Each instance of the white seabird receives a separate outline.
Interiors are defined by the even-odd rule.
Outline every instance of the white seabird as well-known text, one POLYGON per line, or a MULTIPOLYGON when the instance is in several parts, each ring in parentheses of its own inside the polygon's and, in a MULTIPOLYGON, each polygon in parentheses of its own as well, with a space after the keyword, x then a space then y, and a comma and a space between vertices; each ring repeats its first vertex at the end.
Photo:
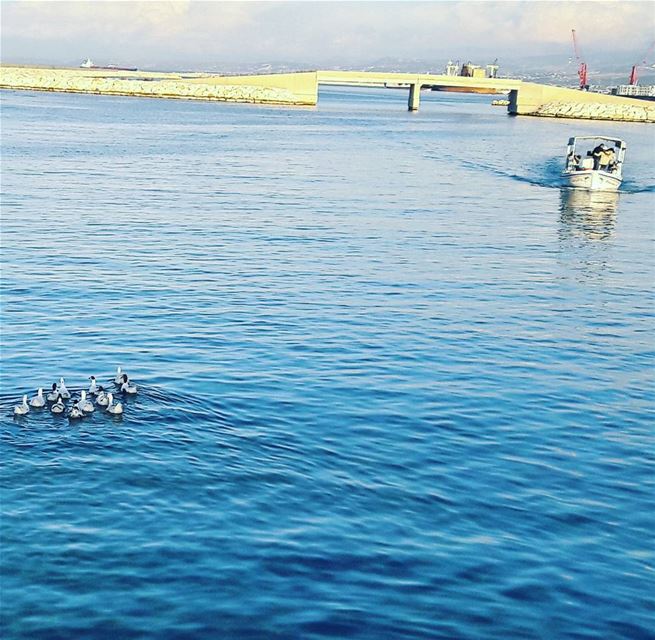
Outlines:
POLYGON ((61 396, 58 396, 56 403, 52 405, 50 409, 52 413, 57 414, 61 414, 65 411, 65 406, 62 400, 61 396))
POLYGON ((108 399, 108 403, 106 408, 107 412, 108 412, 114 415, 119 415, 123 413, 123 407, 121 402, 117 402, 114 406, 113 401, 113 394, 109 393, 107 397, 108 399))
POLYGON ((114 380, 115 384, 119 385, 122 384, 122 377, 123 373, 121 367, 119 366, 118 365, 116 375, 114 380))
POLYGON ((90 385, 88 390, 89 394, 91 394, 95 395, 97 392, 97 385, 95 376, 90 376, 90 385))
POLYGON ((104 390, 103 386, 99 386, 99 391, 96 397, 96 403, 100 406, 106 407, 108 403, 108 397, 104 390))
POLYGON ((81 398, 78 402, 77 405, 82 411, 86 413, 90 413, 94 411, 94 406, 92 402, 86 397, 86 391, 82 389, 81 394, 81 398))
POLYGON ((84 417, 84 413, 80 408, 77 403, 75 404, 74 404, 70 410, 68 415, 69 419, 79 419, 84 417))
POLYGON ((45 399, 43 395, 43 389, 39 388, 36 396, 32 397, 29 402, 30 406, 36 408, 42 408, 46 403, 45 399))
POLYGON ((50 391, 47 396, 47 400, 50 402, 56 402, 59 397, 59 394, 57 388, 57 384, 53 383, 50 391))
POLYGON ((71 398, 70 393, 66 387, 63 376, 60 380, 58 388, 59 394, 63 399, 67 399, 71 398))
POLYGON ((129 382, 127 374, 122 374, 122 382, 120 390, 121 392, 133 395, 137 394, 137 386, 129 382))
POLYGON ((13 414, 18 416, 25 415, 29 412, 29 407, 27 401, 27 395, 24 395, 22 401, 20 405, 15 406, 13 414))

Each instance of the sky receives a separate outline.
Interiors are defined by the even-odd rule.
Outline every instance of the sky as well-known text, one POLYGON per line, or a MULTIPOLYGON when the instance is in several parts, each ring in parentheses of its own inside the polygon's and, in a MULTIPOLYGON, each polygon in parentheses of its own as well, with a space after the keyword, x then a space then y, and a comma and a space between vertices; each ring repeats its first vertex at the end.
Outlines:
POLYGON ((600 1, 439 1, 425 2, 403 1, 253 1, 227 2, 194 0, 178 1, 114 1, 92 0, 67 1, 1 0, 0 52, 3 63, 22 63, 76 65, 88 56, 97 64, 127 64, 147 69, 207 69, 241 63, 289 62, 320 69, 333 65, 366 65, 381 59, 422 59, 426 60, 473 59, 483 64, 497 57, 514 59, 551 54, 572 55, 571 29, 575 27, 583 57, 616 51, 643 55, 655 38, 655 1, 636 0, 600 1))

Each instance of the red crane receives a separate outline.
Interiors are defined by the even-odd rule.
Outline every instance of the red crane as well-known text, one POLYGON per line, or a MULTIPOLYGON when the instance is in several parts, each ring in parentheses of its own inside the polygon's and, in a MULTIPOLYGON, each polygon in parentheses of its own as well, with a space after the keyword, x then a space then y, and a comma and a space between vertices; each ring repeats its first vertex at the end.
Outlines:
POLYGON ((655 40, 642 57, 641 63, 635 63, 632 67, 629 79, 629 85, 638 85, 638 67, 646 64, 647 59, 649 55, 655 46, 655 40))
POLYGON ((587 79, 587 64, 580 58, 575 29, 572 29, 572 35, 574 51, 576 60, 579 62, 578 75, 580 83, 579 86, 580 90, 588 90, 589 87, 587 79))

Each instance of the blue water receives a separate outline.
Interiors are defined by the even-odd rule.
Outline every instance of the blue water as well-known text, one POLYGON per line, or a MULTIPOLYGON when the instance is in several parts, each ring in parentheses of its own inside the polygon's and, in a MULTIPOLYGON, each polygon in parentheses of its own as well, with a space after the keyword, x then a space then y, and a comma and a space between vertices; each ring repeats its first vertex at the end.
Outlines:
POLYGON ((486 97, 424 93, 419 114, 407 113, 405 91, 322 91, 316 110, 111 97, 2 92, 2 143, 1 597, 3 638, 244 638, 248 639, 653 638, 655 579, 655 341, 655 205, 655 126, 508 117, 486 97), (97 412, 77 425, 43 411, 15 421, 10 413, 21 396, 62 377, 76 390, 94 373, 107 385, 118 364, 142 387, 118 420, 97 412), (561 188, 558 176, 566 140, 577 133, 623 137, 629 145, 622 194, 596 199, 561 188))

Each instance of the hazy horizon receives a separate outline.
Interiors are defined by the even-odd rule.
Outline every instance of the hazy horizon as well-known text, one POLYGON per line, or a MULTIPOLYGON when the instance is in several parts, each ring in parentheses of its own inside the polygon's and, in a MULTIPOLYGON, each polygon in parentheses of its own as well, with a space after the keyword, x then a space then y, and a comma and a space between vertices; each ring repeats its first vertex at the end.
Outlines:
POLYGON ((215 2, 200 1, 106 2, 52 2, 12 0, 1 3, 2 62, 75 65, 88 56, 98 63, 130 64, 142 68, 209 68, 243 64, 284 62, 323 67, 349 64, 363 66, 384 59, 432 60, 473 59, 486 63, 496 58, 519 60, 548 55, 561 55, 563 60, 574 57, 570 29, 576 28, 582 57, 589 60, 615 51, 617 56, 636 62, 647 51, 655 32, 654 2, 327 2, 215 2))

